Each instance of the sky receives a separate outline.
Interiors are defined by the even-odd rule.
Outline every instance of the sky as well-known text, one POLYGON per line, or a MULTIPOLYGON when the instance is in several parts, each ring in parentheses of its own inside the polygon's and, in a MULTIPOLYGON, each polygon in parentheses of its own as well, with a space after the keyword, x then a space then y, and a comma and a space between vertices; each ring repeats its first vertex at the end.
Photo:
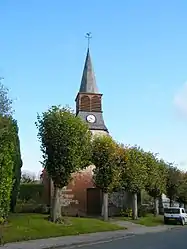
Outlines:
POLYGON ((115 0, 90 1, 84 0, 32 0, 28 1, 22 0, 0 0, 0 76, 4 77, 3 84, 8 87, 10 96, 14 101, 15 117, 18 121, 23 165, 23 169, 37 173, 42 169, 40 162, 41 158, 40 145, 37 138, 37 130, 35 124, 37 113, 41 114, 52 105, 69 105, 75 109, 75 98, 79 89, 86 52, 87 44, 85 37, 85 32, 92 32, 90 50, 98 87, 103 96, 103 111, 104 119, 110 133, 116 140, 125 144, 137 144, 146 150, 150 150, 159 154, 164 160, 176 163, 182 169, 187 169, 187 47, 187 0, 115 0))

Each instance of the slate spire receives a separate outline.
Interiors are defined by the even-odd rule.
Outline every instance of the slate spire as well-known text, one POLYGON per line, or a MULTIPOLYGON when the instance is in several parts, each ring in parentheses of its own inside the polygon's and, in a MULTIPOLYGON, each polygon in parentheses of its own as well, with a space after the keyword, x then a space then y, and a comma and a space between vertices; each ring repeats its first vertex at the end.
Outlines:
POLYGON ((84 93, 99 93, 97 88, 95 76, 93 68, 90 54, 89 47, 88 48, 86 58, 84 66, 83 73, 82 77, 81 84, 79 92, 84 93))

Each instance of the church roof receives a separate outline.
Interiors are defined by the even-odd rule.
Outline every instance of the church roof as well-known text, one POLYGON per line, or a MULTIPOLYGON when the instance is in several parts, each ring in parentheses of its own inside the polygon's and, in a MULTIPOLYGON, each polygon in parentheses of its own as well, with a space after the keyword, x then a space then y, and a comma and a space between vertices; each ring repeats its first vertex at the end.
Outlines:
POLYGON ((89 48, 88 47, 85 63, 82 77, 81 84, 79 92, 90 93, 99 93, 96 83, 95 75, 94 72, 92 64, 91 59, 89 48))

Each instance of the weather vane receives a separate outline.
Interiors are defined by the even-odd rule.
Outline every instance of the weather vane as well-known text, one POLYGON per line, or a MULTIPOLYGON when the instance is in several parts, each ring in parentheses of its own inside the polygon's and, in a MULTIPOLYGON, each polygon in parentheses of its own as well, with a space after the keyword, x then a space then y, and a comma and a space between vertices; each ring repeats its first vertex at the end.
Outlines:
POLYGON ((92 37, 91 32, 88 32, 88 34, 87 32, 85 37, 87 38, 88 42, 88 49, 90 44, 90 40, 92 37))

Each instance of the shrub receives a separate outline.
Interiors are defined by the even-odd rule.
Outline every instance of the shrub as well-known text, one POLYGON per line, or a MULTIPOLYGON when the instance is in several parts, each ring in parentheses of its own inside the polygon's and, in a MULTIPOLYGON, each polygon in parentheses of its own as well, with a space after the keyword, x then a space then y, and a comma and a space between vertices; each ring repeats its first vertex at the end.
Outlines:
POLYGON ((132 217, 132 209, 130 208, 126 208, 128 209, 122 209, 120 213, 121 216, 126 217, 132 217))
POLYGON ((18 213, 35 213, 48 214, 49 212, 49 207, 47 205, 43 204, 39 204, 31 200, 27 202, 22 202, 21 204, 20 200, 19 200, 16 206, 15 211, 18 213))
POLYGON ((41 203, 42 196, 44 188, 44 185, 42 184, 26 183, 25 184, 21 184, 20 186, 20 190, 18 195, 18 199, 24 201, 24 202, 27 201, 31 200, 36 201, 40 203, 41 203))
POLYGON ((154 214, 154 210, 153 206, 147 205, 148 204, 143 204, 139 206, 138 211, 138 216, 140 217, 144 217, 148 214, 150 214, 148 213, 154 214))

